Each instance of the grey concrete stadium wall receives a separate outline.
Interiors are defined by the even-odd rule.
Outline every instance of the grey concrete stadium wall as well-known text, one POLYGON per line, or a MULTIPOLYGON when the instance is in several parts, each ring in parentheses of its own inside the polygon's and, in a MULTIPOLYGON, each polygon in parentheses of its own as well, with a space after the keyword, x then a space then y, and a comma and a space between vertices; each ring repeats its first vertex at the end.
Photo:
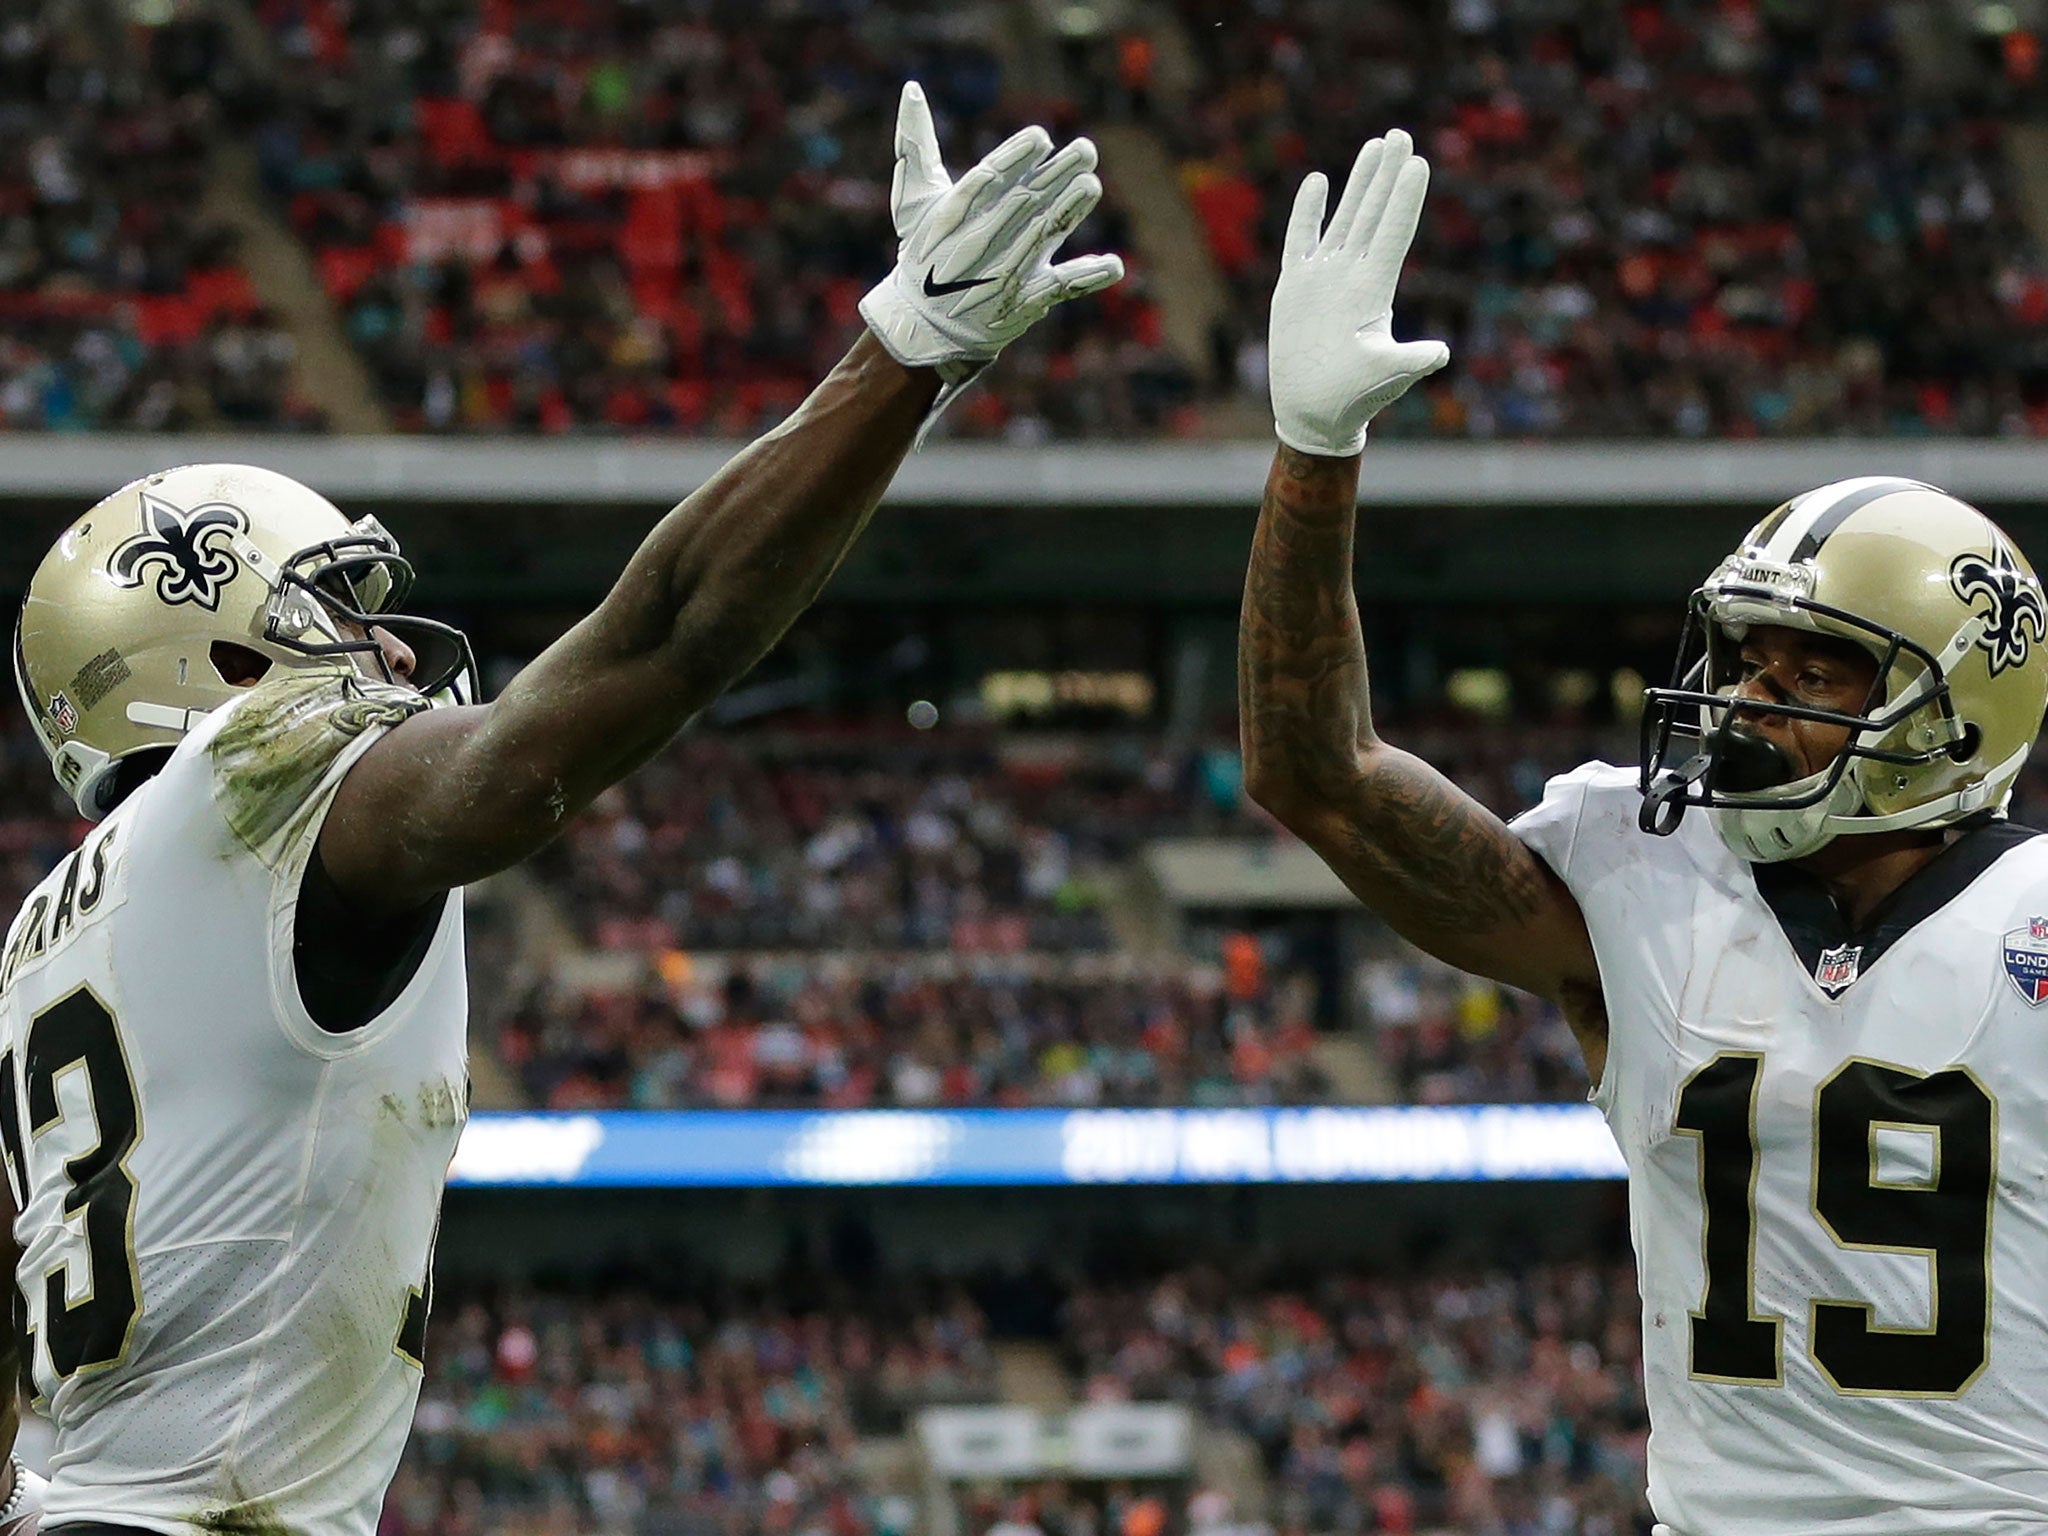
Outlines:
MULTIPOLYGON (((2030 443, 1900 442, 1507 446, 1384 444, 1369 450, 1359 569, 1362 593, 1384 601, 1676 602, 1755 519, 1789 494, 1836 477, 1875 472, 1913 474, 1973 499, 2004 522, 2039 564, 2048 564, 2048 449, 2030 443)), ((399 535, 423 572, 422 598, 455 605, 584 604, 601 592, 649 525, 723 460, 732 445, 340 439, 0 438, 0 602, 15 597, 53 535, 96 497, 134 473, 168 463, 218 458, 260 462, 300 476, 355 510, 374 511, 399 535)), ((860 603, 1032 601, 1234 603, 1269 449, 1239 442, 1130 449, 937 447, 912 457, 873 529, 840 570, 827 601, 860 603)))

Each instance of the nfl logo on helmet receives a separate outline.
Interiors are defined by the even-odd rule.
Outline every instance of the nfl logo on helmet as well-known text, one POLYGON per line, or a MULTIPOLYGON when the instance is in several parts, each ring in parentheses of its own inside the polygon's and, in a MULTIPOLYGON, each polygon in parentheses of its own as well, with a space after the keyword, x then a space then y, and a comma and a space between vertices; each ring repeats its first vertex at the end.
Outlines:
POLYGON ((67 736, 75 734, 79 724, 79 717, 76 708, 65 692, 59 691, 50 696, 49 711, 52 722, 60 734, 67 736))
POLYGON ((2003 962, 2008 975, 2021 996, 2033 1007, 2048 999, 2048 917, 2032 916, 2025 928, 2012 930, 2004 936, 2003 962))

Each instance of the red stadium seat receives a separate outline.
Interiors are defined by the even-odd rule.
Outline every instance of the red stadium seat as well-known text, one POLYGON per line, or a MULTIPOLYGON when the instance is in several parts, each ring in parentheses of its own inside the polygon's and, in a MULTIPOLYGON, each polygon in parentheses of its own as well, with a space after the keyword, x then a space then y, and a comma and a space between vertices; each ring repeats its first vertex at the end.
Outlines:
POLYGON ((188 278, 187 296, 210 314, 227 313, 244 318, 258 307, 259 300, 247 274, 238 268, 217 268, 194 271, 188 278))
POLYGON ((348 303, 363 285, 378 273, 385 263, 378 250, 372 247, 336 247, 322 251, 317 259, 323 287, 337 303, 348 303))
POLYGON ((430 155, 443 166, 451 166, 470 160, 488 157, 493 148, 488 129, 474 103, 460 98, 421 98, 414 103, 414 111, 421 137, 430 155))
POLYGON ((139 296, 133 300, 133 315, 138 336, 148 346, 180 345, 191 342, 203 331, 210 317, 208 311, 187 296, 139 296))

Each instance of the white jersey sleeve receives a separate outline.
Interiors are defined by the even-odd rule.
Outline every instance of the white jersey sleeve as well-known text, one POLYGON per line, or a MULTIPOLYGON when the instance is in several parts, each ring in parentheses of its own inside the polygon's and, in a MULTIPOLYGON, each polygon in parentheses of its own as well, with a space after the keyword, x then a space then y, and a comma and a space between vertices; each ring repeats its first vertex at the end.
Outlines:
POLYGON ((299 884, 335 791, 354 761, 422 702, 334 669, 282 673, 208 719, 28 898, 0 960, 0 1141, 15 1194, 33 1377, 55 1431, 46 1522, 103 1521, 167 1533, 276 1528, 313 1536, 370 1536, 417 1398, 433 1235, 445 1173, 467 1111, 460 894, 446 900, 424 957, 389 1007, 355 1031, 323 1031, 299 994, 293 956, 299 884))
POLYGON ((1634 1061, 1665 1049, 1656 1025, 1670 1005, 1670 978, 1685 965, 1680 930, 1694 884, 1703 874, 1697 834, 1707 830, 1702 817, 1691 818, 1677 838, 1656 838, 1640 831, 1635 820, 1640 802, 1636 770, 1595 762, 1550 779, 1540 804, 1514 820, 1510 827, 1561 878, 1582 910, 1600 969, 1609 1027, 1606 1067, 1591 1096, 1613 1119, 1615 1091, 1634 1061))
POLYGON ((351 765, 389 729, 428 707, 426 699, 406 688, 372 682, 345 668, 283 673, 222 714, 216 726, 200 734, 213 799, 226 832, 261 863, 274 870, 304 859, 304 846, 317 832, 335 792, 351 765))
POLYGON ((1833 1536, 2048 1531, 2048 1312, 2036 1278, 2048 1268, 2048 860, 2048 840, 1997 824, 1964 833, 1906 884, 1865 931, 1847 932, 1822 886, 1796 869, 1738 861, 1697 811, 1665 838, 1639 831, 1634 772, 1595 765, 1561 777, 1515 829, 1561 876, 1585 912, 1610 1016, 1608 1065, 1596 1095, 1628 1163, 1631 1224, 1642 1295, 1651 1502, 1670 1536, 1771 1536, 1824 1529, 1833 1536))

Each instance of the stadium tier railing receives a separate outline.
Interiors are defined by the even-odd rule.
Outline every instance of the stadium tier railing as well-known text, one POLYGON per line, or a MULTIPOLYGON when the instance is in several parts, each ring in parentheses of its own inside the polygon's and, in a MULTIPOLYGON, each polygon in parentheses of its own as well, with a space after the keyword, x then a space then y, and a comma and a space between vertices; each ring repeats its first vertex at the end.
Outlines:
MULTIPOLYGON (((2048 487, 2048 441, 1895 438, 1713 443, 1374 443, 1365 494, 1378 502, 1421 506, 1626 504, 1767 506, 1796 490, 1856 475, 1889 474, 1924 480, 1970 500, 2002 505, 2037 501, 2048 487)), ((264 465, 308 482, 337 498, 403 499, 409 502, 607 504, 672 501, 710 477, 741 445, 729 442, 665 443, 522 438, 441 439, 110 434, 94 436, 0 434, 0 499, 38 496, 92 499, 131 479, 178 462, 243 462, 264 465)), ((1256 503, 1272 456, 1269 442, 1236 440, 1130 446, 1070 445, 1040 448, 939 444, 911 456, 890 493, 897 504, 945 506, 1248 506, 1256 503)))

